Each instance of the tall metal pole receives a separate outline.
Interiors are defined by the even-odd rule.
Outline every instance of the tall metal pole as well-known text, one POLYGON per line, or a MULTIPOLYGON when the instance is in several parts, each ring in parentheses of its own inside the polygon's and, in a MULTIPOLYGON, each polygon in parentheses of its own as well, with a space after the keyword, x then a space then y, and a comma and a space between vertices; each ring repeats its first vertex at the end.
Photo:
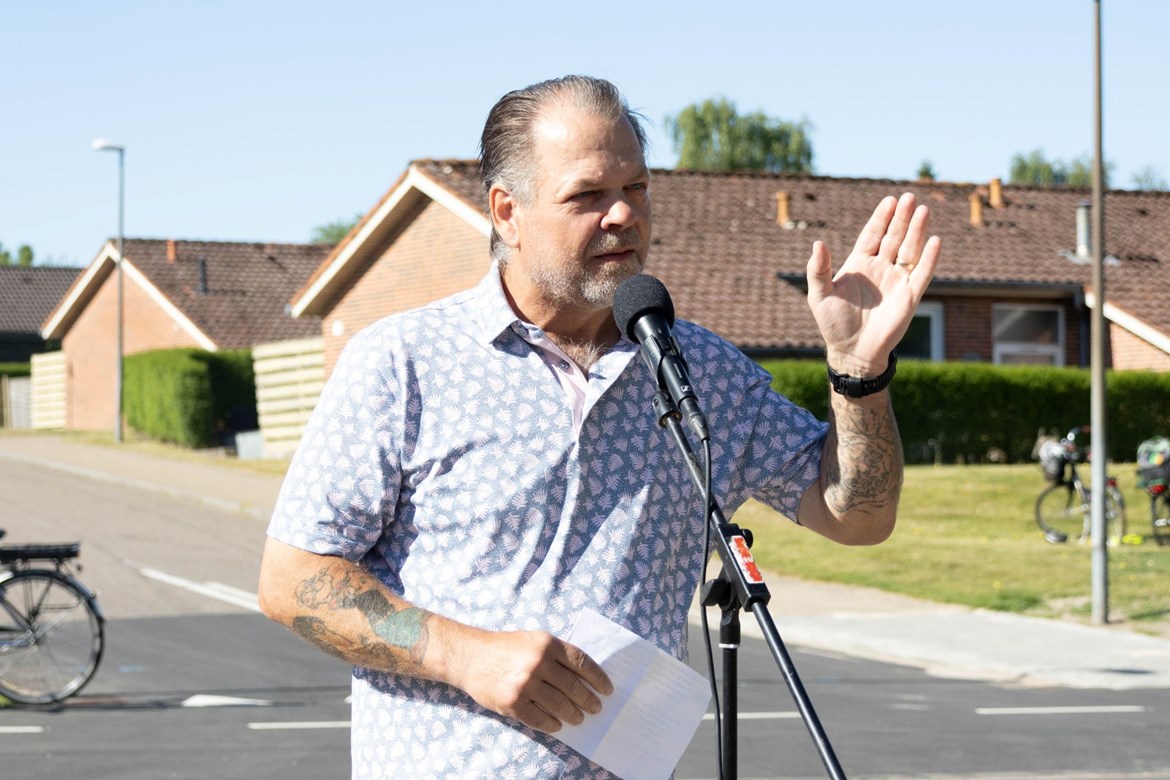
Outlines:
POLYGON ((1105 304, 1104 279, 1104 230, 1102 114, 1102 57, 1101 0, 1094 0, 1095 21, 1094 26, 1094 102, 1095 149, 1092 176, 1092 216, 1093 288, 1095 303, 1091 313, 1091 446, 1093 457, 1091 468, 1092 489, 1091 502, 1091 575, 1092 621, 1095 625, 1108 623, 1108 565, 1105 526, 1105 496, 1107 447, 1105 367, 1105 323, 1103 311, 1105 304))
POLYGON ((116 443, 123 443, 123 381, 124 335, 123 261, 124 239, 124 148, 118 149, 119 168, 119 206, 116 272, 117 300, 117 347, 115 389, 116 408, 115 413, 114 438, 116 443))
POLYGON ((123 278, 124 224, 124 165, 125 147, 100 137, 92 142, 92 149, 98 151, 114 151, 118 153, 118 221, 117 254, 115 261, 116 310, 116 352, 114 441, 120 444, 123 440, 123 388, 124 322, 123 278))

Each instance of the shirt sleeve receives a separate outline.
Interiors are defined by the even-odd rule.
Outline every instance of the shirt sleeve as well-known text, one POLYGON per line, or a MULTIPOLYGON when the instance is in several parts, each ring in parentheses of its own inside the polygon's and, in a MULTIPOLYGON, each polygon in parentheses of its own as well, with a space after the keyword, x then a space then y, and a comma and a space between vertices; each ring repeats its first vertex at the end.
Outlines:
POLYGON ((712 440, 713 484, 728 517, 750 497, 758 500, 794 520, 803 494, 819 477, 821 449, 829 425, 771 388, 771 375, 732 344, 688 323, 680 323, 676 331, 688 357, 692 376, 701 393, 700 402, 709 419, 712 440))
POLYGON ((268 529, 269 537, 316 554, 337 555, 357 562, 379 539, 398 499, 401 473, 401 445, 405 431, 404 398, 399 373, 403 359, 395 348, 392 329, 382 322, 350 339, 320 397, 288 469, 268 529))

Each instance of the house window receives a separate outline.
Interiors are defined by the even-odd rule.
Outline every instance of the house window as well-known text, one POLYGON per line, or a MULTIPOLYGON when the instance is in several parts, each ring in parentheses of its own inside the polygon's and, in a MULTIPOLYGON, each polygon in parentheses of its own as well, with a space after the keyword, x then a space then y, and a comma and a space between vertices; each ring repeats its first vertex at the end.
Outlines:
POLYGON ((943 304, 939 302, 921 302, 904 336, 896 349, 899 358, 939 361, 944 359, 943 342, 943 304))
POLYGON ((1031 304, 997 304, 993 306, 992 319, 993 359, 994 364, 1038 364, 1060 366, 1064 365, 1064 310, 1058 306, 1031 304))

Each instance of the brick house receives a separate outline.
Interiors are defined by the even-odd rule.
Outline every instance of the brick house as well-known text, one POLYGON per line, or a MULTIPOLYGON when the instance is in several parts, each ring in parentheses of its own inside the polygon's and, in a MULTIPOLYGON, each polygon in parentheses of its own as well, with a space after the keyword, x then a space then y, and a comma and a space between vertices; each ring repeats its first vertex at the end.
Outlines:
POLYGON ((26 363, 32 355, 46 351, 50 347, 40 332, 41 324, 80 274, 82 269, 63 267, 42 267, 0 266, 0 363, 26 363))
MULTIPOLYGON (((123 277, 123 355, 165 348, 193 347, 208 350, 248 348, 258 343, 319 335, 321 324, 315 317, 292 318, 287 311, 287 301, 329 254, 329 246, 170 240, 129 239, 124 242, 123 277)), ((110 240, 64 294, 41 328, 45 339, 60 339, 66 363, 66 428, 109 429, 115 408, 117 293, 115 268, 116 244, 110 240)))
MULTIPOLYGON (((805 301, 804 270, 814 239, 825 241, 839 267, 876 203, 884 196, 910 190, 932 209, 932 231, 943 238, 943 260, 899 353, 904 357, 1008 363, 1026 362, 1087 366, 1091 284, 1087 208, 1077 211, 1089 194, 1075 189, 1004 186, 997 180, 982 184, 832 178, 802 175, 653 171, 654 231, 646 272, 659 277, 670 290, 678 315, 716 331, 752 355, 823 355, 823 345, 805 301)), ((488 269, 489 218, 473 160, 420 160, 411 166, 319 267, 290 303, 293 316, 320 316, 328 371, 349 336, 377 319, 474 285, 488 269)), ((1170 193, 1113 191, 1106 196, 1106 314, 1113 367, 1170 370, 1170 312, 1156 297, 1170 287, 1170 193)))

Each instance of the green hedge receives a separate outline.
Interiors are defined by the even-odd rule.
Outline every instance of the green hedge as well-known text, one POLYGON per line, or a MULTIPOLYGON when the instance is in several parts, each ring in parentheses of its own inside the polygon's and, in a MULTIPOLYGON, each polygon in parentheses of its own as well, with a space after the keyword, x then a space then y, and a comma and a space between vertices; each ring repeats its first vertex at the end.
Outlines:
POLYGON ((127 422, 132 428, 153 438, 190 447, 204 447, 219 443, 227 434, 256 427, 255 387, 250 350, 211 352, 194 349, 154 350, 129 356, 124 362, 123 405, 127 422))
POLYGON ((0 375, 12 377, 26 377, 31 375, 31 363, 25 362, 0 362, 0 375))
MULTIPOLYGON (((940 363, 901 360, 891 391, 907 462, 983 462, 1000 459, 1010 462, 1028 462, 1039 430, 1060 434, 1090 421, 1090 377, 1088 369, 1027 366, 996 366, 979 363, 940 363)), ((1139 442, 1154 435, 1170 435, 1170 374, 1141 371, 1108 371, 1106 377, 1106 409, 1110 459, 1132 462, 1139 442)), ((828 390, 823 360, 765 360, 760 363, 773 375, 773 387, 823 420, 827 418, 828 390)))

